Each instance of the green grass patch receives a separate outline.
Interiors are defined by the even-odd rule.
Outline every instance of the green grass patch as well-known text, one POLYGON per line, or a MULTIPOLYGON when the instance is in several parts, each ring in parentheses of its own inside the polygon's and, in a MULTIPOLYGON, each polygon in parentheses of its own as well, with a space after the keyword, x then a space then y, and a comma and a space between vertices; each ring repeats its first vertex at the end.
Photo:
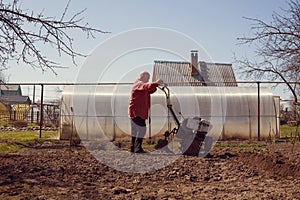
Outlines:
POLYGON ((295 126, 285 125, 281 125, 280 128, 280 137, 283 138, 295 137, 295 135, 298 136, 299 134, 299 128, 298 130, 298 134, 297 131, 297 127, 295 126))
POLYGON ((231 141, 227 142, 220 142, 216 143, 213 149, 213 151, 227 153, 233 153, 250 152, 269 152, 269 150, 266 143, 264 142, 254 142, 238 141, 240 142, 234 141, 231 141))
POLYGON ((8 126, 10 124, 8 122, 0 120, 0 126, 8 126))
POLYGON ((42 136, 40 139, 40 133, 36 131, 21 131, 17 132, 0 132, 0 154, 5 154, 17 151, 21 148, 24 147, 31 146, 35 144, 43 142, 47 140, 54 140, 59 137, 58 136, 58 131, 48 131, 42 132, 42 136))

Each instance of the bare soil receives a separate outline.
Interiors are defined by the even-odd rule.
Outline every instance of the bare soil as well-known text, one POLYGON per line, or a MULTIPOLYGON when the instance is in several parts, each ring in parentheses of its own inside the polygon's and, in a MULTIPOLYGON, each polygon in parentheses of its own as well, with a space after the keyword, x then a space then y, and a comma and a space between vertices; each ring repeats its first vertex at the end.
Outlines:
POLYGON ((213 149, 209 158, 202 158, 186 156, 182 156, 172 164, 162 169, 149 173, 137 174, 117 171, 103 164, 96 159, 82 146, 70 147, 67 141, 48 141, 41 144, 26 148, 18 152, 0 156, 0 199, 169 199, 291 199, 300 199, 300 143, 293 144, 284 142, 273 144, 262 143, 258 146, 236 145, 240 143, 222 142, 213 149))

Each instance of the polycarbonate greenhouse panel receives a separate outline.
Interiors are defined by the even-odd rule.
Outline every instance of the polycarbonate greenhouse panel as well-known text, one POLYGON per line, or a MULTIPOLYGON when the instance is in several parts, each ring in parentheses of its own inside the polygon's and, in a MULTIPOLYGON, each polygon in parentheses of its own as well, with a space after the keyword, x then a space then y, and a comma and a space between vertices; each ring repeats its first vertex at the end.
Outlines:
MULTIPOLYGON (((225 87, 197 87, 175 86, 170 88, 172 106, 179 120, 190 117, 200 117, 210 121, 211 127, 209 134, 217 138, 238 138, 242 139, 257 138, 258 132, 258 95, 257 88, 225 87)), ((72 124, 82 139, 106 138, 111 139, 119 134, 126 134, 130 135, 130 121, 128 117, 128 107, 131 85, 99 85, 97 86, 70 86, 65 88, 62 98, 61 115, 61 124, 72 124)), ((169 111, 166 104, 166 96, 159 88, 158 91, 151 95, 151 107, 150 111, 151 123, 148 122, 147 136, 152 136, 163 133, 167 130, 176 126, 175 121, 169 111)), ((278 114, 276 110, 279 102, 274 100, 273 94, 269 88, 260 88, 260 134, 261 138, 273 137, 278 134, 278 114)))

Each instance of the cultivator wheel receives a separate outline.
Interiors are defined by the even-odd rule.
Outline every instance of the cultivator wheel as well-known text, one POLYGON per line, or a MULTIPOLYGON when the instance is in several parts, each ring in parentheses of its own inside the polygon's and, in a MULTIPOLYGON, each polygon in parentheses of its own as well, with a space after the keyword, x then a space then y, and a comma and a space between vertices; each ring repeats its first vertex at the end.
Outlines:
POLYGON ((161 149, 168 145, 168 140, 164 139, 159 139, 157 145, 156 143, 155 149, 158 149, 156 150, 161 149))

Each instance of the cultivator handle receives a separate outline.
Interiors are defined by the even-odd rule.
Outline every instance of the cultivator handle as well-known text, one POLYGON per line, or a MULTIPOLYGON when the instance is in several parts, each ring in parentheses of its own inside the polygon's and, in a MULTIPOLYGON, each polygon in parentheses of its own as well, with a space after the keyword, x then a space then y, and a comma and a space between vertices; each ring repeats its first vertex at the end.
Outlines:
POLYGON ((172 115, 172 116, 174 119, 178 128, 180 127, 180 123, 172 107, 172 105, 170 99, 170 92, 169 88, 168 88, 166 83, 162 84, 160 87, 159 85, 159 89, 160 89, 165 93, 166 97, 167 108, 168 108, 172 115))

